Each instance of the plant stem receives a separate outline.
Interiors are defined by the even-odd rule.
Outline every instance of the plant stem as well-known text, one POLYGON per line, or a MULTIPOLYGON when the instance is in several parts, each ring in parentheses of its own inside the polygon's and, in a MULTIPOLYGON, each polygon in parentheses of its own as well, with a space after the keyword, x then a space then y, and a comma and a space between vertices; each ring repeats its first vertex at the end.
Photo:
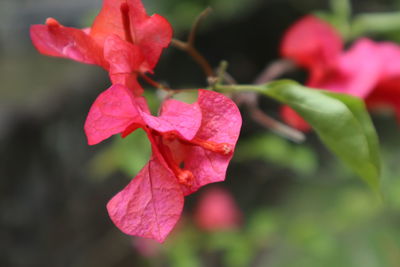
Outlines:
POLYGON ((267 92, 260 86, 258 85, 227 85, 215 84, 214 89, 217 91, 230 93, 243 92, 254 92, 264 94, 267 92))
POLYGON ((189 36, 186 42, 176 39, 171 39, 171 44, 177 48, 189 54, 202 69, 208 79, 215 76, 213 69, 209 63, 206 59, 195 47, 195 37, 200 24, 205 17, 213 10, 209 7, 202 12, 198 16, 193 24, 189 34, 189 36))
MULTIPOLYGON (((297 143, 301 143, 305 140, 305 136, 302 132, 276 120, 263 112, 259 107, 254 105, 249 104, 247 105, 250 117, 255 121, 261 125, 282 136, 297 143)), ((214 90, 222 92, 236 93, 251 92, 257 93, 269 96, 274 99, 270 93, 264 89, 268 86, 267 84, 261 85, 223 85, 216 83, 213 87, 214 90)))
POLYGON ((172 90, 172 89, 156 81, 149 77, 145 74, 140 74, 140 77, 144 79, 144 81, 145 81, 152 86, 158 89, 161 89, 169 92, 174 90, 172 90))
POLYGON ((202 69, 205 74, 207 77, 211 77, 215 76, 213 70, 211 66, 205 58, 192 44, 175 39, 172 39, 171 44, 181 50, 189 54, 202 69))

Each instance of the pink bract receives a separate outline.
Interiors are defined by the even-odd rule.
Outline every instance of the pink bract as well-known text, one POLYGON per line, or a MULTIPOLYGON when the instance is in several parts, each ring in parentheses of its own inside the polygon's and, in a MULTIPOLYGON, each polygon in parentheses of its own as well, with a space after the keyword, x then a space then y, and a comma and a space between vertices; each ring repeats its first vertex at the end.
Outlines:
POLYGON ((136 83, 137 73, 152 71, 156 64, 163 48, 167 47, 172 37, 172 29, 167 20, 158 15, 148 16, 140 0, 104 0, 102 9, 96 18, 91 28, 79 29, 62 26, 56 19, 48 18, 45 25, 33 25, 30 30, 31 38, 35 46, 41 53, 51 56, 69 58, 83 63, 99 65, 110 72, 110 77, 114 84, 120 83, 128 87, 137 94, 141 94, 143 89, 136 83))
MULTIPOLYGON (((342 51, 342 40, 333 28, 325 22, 313 16, 308 16, 301 19, 286 32, 281 45, 282 56, 291 59, 309 71, 309 77, 306 85, 313 88, 323 89, 348 94, 365 99, 368 107, 373 108, 384 106, 391 106, 399 114, 400 100, 400 46, 387 42, 377 42, 364 38, 357 40, 348 51, 342 51)), ((281 114, 284 120, 293 127, 306 131, 310 127, 305 127, 304 120, 293 110, 288 107, 282 107, 281 114)))
POLYGON ((153 157, 134 179, 120 192, 116 195, 108 202, 107 207, 110 216, 113 221, 121 231, 129 235, 134 235, 153 239, 162 243, 173 228, 179 219, 183 209, 184 197, 173 173, 163 164, 159 161, 158 157, 153 157))
POLYGON ((306 68, 315 68, 317 67, 323 69, 335 64, 337 59, 342 51, 343 45, 340 35, 336 30, 327 23, 314 16, 309 15, 302 18, 289 28, 284 35, 280 48, 282 56, 292 59, 299 65, 306 68))
POLYGON ((198 204, 196 209, 194 218, 197 225, 202 229, 211 231, 218 230, 223 230, 230 229, 238 227, 241 219, 241 213, 236 204, 231 194, 227 190, 218 187, 214 187, 202 193, 198 204))
POLYGON ((175 100, 165 100, 158 117, 151 115, 141 98, 133 95, 127 88, 121 85, 114 85, 104 92, 97 98, 90 111, 85 126, 85 130, 90 144, 95 144, 114 134, 120 133, 124 136, 139 128, 145 130, 152 145, 153 154, 149 162, 135 178, 119 193, 108 203, 108 211, 113 222, 125 233, 154 239, 160 242, 164 240, 178 220, 182 209, 183 197, 198 190, 203 185, 224 180, 227 168, 240 132, 241 118, 239 111, 233 101, 221 94, 205 90, 199 90, 198 101, 192 104, 188 104, 175 100))

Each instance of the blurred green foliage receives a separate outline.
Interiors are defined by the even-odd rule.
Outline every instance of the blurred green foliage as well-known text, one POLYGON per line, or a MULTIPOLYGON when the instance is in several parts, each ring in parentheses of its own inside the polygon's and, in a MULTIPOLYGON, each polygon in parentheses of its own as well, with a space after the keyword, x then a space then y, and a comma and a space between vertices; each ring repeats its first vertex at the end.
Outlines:
POLYGON ((352 2, 349 0, 330 0, 330 10, 320 10, 315 12, 316 15, 329 22, 340 32, 344 40, 351 41, 369 35, 386 39, 387 40, 391 40, 396 42, 400 42, 400 12, 396 11, 388 10, 384 12, 368 12, 356 14, 352 13, 352 2))
POLYGON ((272 163, 283 168, 288 168, 300 175, 305 176, 314 174, 318 166, 318 160, 313 150, 307 144, 294 144, 285 139, 270 133, 266 133, 262 135, 254 136, 251 138, 243 141, 239 141, 238 147, 237 147, 234 159, 236 161, 242 162, 246 160, 261 160, 265 162, 272 163))
POLYGON ((125 138, 117 137, 112 140, 113 144, 105 148, 93 158, 90 164, 90 167, 92 171, 92 178, 99 179, 109 177, 114 171, 120 170, 132 177, 140 171, 150 158, 151 148, 145 132, 141 130, 137 130, 125 138))

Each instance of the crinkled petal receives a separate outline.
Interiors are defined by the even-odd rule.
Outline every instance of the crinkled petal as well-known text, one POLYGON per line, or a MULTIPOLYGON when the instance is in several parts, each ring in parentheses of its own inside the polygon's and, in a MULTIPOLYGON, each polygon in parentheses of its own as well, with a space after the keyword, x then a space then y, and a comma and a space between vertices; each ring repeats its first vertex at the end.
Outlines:
POLYGON ((109 70, 111 75, 121 73, 130 73, 137 72, 142 64, 144 59, 139 47, 138 46, 125 41, 116 35, 111 35, 105 40, 104 47, 104 55, 105 59, 109 62, 110 66, 109 70))
POLYGON ((136 34, 137 42, 140 46, 143 53, 146 59, 148 69, 152 70, 157 63, 161 54, 162 50, 168 46, 172 38, 173 31, 171 26, 167 20, 163 17, 157 14, 155 14, 146 20, 136 27, 136 34))
POLYGON ((217 182, 224 181, 225 179, 227 168, 232 157, 232 155, 224 155, 214 152, 210 151, 198 146, 192 146, 187 154, 184 160, 184 168, 192 172, 192 173, 195 178, 191 185, 182 185, 182 189, 185 195, 188 195, 197 191, 201 187, 207 184, 217 182))
POLYGON ((144 98, 138 97, 134 97, 127 88, 121 85, 114 85, 99 95, 91 107, 84 126, 89 145, 94 145, 115 134, 124 132, 129 126, 135 124, 143 124, 138 108, 142 106, 146 106, 144 98))
POLYGON ((171 99, 164 102, 162 108, 160 116, 156 117, 149 114, 143 113, 142 115, 145 122, 149 127, 161 133, 171 132, 175 132, 179 134, 183 139, 191 140, 196 134, 201 124, 202 118, 202 114, 199 106, 197 103, 189 104, 179 101, 171 99))
POLYGON ((157 158, 153 157, 149 162, 131 182, 120 192, 111 199, 107 205, 108 212, 112 220, 119 229, 126 234, 144 237, 153 239, 162 243, 178 221, 182 212, 184 200, 183 193, 172 172, 159 162, 157 158))
POLYGON ((75 60, 83 63, 99 65, 107 69, 108 67, 103 58, 103 53, 101 47, 98 46, 90 36, 83 31, 78 29, 63 26, 53 19, 47 19, 51 22, 46 25, 31 25, 30 32, 31 38, 34 45, 40 53, 51 56, 67 58, 75 60))
POLYGON ((340 36, 333 27, 324 21, 314 16, 309 15, 303 18, 298 21, 288 29, 283 38, 281 45, 281 52, 282 56, 293 60, 300 65, 307 68, 318 65, 321 67, 331 65, 335 63, 342 50, 343 46, 342 40, 340 36))
POLYGON ((138 46, 125 41, 116 35, 111 35, 105 40, 104 47, 104 54, 105 60, 110 64, 109 74, 113 84, 121 84, 126 86, 133 91, 135 95, 140 95, 144 92, 142 88, 137 81, 137 74, 144 60, 144 58, 139 47, 138 46))
POLYGON ((91 35, 100 43, 103 43, 109 34, 115 34, 126 41, 126 31, 129 30, 133 43, 139 45, 145 58, 145 63, 142 67, 141 71, 151 71, 157 63, 161 53, 162 49, 168 46, 172 37, 172 27, 166 19, 159 15, 148 16, 140 0, 105 0, 101 11, 94 21, 91 31, 91 35), (129 16, 129 29, 123 27, 123 17, 121 11, 121 4, 127 5, 129 16))
POLYGON ((137 74, 131 73, 132 74, 126 73, 113 73, 115 74, 110 74, 110 78, 112 82, 112 84, 117 84, 126 86, 135 96, 140 96, 142 95, 144 91, 142 87, 138 81, 137 74))
POLYGON ((90 33, 99 43, 103 43, 107 37, 111 34, 117 34, 120 38, 125 39, 125 32, 121 10, 121 4, 128 4, 131 17, 135 22, 144 20, 147 16, 145 12, 143 5, 140 0, 104 0, 102 8, 100 12, 96 17, 91 28, 91 32, 90 33))
POLYGON ((219 93, 207 90, 199 90, 199 97, 198 101, 202 114, 202 123, 198 133, 197 137, 204 140, 212 141, 218 143, 227 143, 235 145, 240 132, 242 121, 241 115, 239 110, 235 103, 229 98, 219 93))
MULTIPOLYGON (((230 146, 233 151, 240 133, 242 121, 239 109, 233 101, 220 93, 204 90, 199 90, 199 98, 198 103, 202 112, 202 123, 196 137, 202 140, 218 143, 224 143, 230 146)), ((234 153, 226 155, 208 150, 198 146, 188 146, 189 151, 184 162, 184 168, 191 171, 195 177, 195 181, 191 187, 183 186, 184 191, 186 195, 191 193, 206 184, 225 180, 226 171, 229 163, 234 153)))

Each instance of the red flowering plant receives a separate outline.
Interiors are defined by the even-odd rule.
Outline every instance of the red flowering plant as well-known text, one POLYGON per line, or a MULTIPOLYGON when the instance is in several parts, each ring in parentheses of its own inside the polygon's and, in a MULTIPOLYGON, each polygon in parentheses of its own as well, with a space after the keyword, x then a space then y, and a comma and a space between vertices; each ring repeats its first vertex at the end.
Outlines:
MULTIPOLYGON (((400 46, 389 42, 378 42, 365 38, 358 39, 348 50, 343 51, 343 41, 339 33, 328 23, 314 16, 310 15, 299 20, 287 30, 283 38, 281 46, 281 53, 283 57, 293 60, 298 65, 308 70, 309 76, 306 85, 310 87, 345 93, 365 99, 367 106, 372 109, 382 106, 391 106, 400 119, 400 46)), ((285 105, 281 111, 286 122, 295 127, 305 131, 309 129, 308 124, 291 109, 285 105)))
MULTIPOLYGON (((361 101, 347 95, 328 93, 307 88, 293 81, 281 80, 259 85, 236 85, 226 71, 226 64, 221 64, 217 75, 207 61, 194 46, 195 24, 187 42, 172 39, 172 43, 192 56, 203 69, 209 83, 208 89, 185 89, 198 93, 197 102, 190 104, 170 98, 181 91, 167 88, 146 76, 146 72, 152 72, 159 59, 161 52, 171 41, 172 31, 168 22, 159 15, 148 16, 140 0, 105 0, 102 8, 91 27, 82 30, 63 26, 54 19, 48 19, 45 25, 32 25, 31 37, 35 46, 41 53, 52 56, 69 58, 80 62, 99 65, 109 72, 112 85, 98 96, 90 110, 84 127, 89 145, 94 145, 116 134, 120 134, 124 137, 139 129, 145 132, 151 144, 152 154, 148 162, 130 183, 110 200, 107 207, 111 219, 120 230, 127 234, 149 238, 163 242, 181 216, 185 196, 210 183, 223 181, 237 142, 242 122, 241 115, 235 103, 221 92, 240 93, 248 91, 269 97, 288 105, 300 113, 316 131, 324 143, 339 157, 375 189, 379 188, 380 163, 376 133, 361 101), (161 104, 160 113, 154 116, 149 110, 138 76, 142 77, 151 85, 169 92, 161 104)), ((325 77, 326 61, 334 67, 336 60, 331 59, 331 54, 339 55, 341 48, 340 39, 326 33, 326 39, 309 47, 304 46, 305 51, 312 51, 312 56, 301 58, 299 62, 308 66, 318 62, 313 72, 317 81, 325 77), (315 47, 330 45, 329 51, 322 50, 315 53, 315 47)), ((264 119, 268 116, 258 109, 256 113, 264 119)), ((318 31, 323 32, 325 26, 318 25, 318 31)), ((225 202, 224 198, 216 198, 218 202, 225 202)), ((359 75, 369 75, 367 71, 359 75)))

